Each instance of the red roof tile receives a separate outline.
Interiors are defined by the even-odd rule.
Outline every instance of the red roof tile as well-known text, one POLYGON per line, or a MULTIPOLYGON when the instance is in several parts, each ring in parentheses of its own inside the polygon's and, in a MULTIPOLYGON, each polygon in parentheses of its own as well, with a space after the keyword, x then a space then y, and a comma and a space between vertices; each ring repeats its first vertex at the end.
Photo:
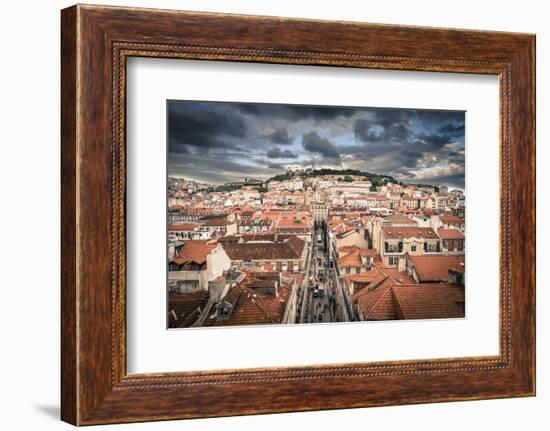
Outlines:
POLYGON ((448 284, 398 284, 388 278, 379 287, 364 289, 354 296, 355 303, 366 320, 424 319, 443 318, 457 318, 464 317, 464 302, 465 298, 463 286, 448 284))
POLYGON ((452 215, 445 215, 445 214, 440 216, 440 221, 445 224, 464 224, 465 221, 464 218, 452 215))
POLYGON ((285 285, 281 285, 278 290, 279 294, 277 297, 259 292, 242 285, 234 285, 223 299, 233 304, 233 308, 231 316, 226 319, 210 318, 205 321, 205 326, 233 326, 280 323, 282 319, 290 293, 291 289, 285 285))
POLYGON ((208 219, 201 225, 206 226, 215 226, 213 227, 220 226, 227 226, 235 223, 224 219, 213 218, 215 219, 208 219))
POLYGON ((361 257, 374 257, 378 254, 373 250, 365 249, 357 247, 352 248, 347 254, 340 258, 338 262, 340 267, 360 267, 364 266, 363 262, 361 257))
POLYGON ((465 255, 433 255, 431 256, 410 256, 410 258, 412 265, 415 269, 420 282, 448 281, 448 273, 450 269, 460 272, 465 272, 465 255))
POLYGON ((412 238, 435 239, 439 239, 436 233, 432 228, 420 227, 397 227, 393 226, 391 227, 383 227, 382 229, 383 235, 385 239, 399 239, 412 238))
POLYGON ((356 297, 356 303, 362 314, 364 319, 369 320, 394 320, 399 318, 398 311, 391 287, 392 283, 387 283, 384 285, 372 290, 368 289, 364 289, 359 292, 356 297))
POLYGON ((205 244, 201 242, 199 244, 195 241, 186 241, 183 247, 179 252, 179 255, 173 261, 179 265, 181 265, 192 262, 199 264, 205 263, 207 259, 207 255, 209 254, 217 247, 216 244, 205 244))
POLYGON ((414 284, 412 285, 405 285, 395 286, 393 290, 402 318, 407 319, 457 318, 465 317, 464 307, 465 295, 464 287, 451 284, 414 284))
POLYGON ((394 214, 384 218, 383 221, 391 223, 392 225, 401 224, 416 226, 417 222, 401 214, 394 214))
POLYGON ((261 260, 301 259, 305 242, 296 236, 292 236, 286 240, 281 242, 266 242, 224 243, 223 246, 231 260, 240 260, 244 261, 261 260))
POLYGON ((178 294, 169 294, 168 306, 169 314, 169 327, 174 328, 189 327, 197 320, 200 315, 200 312, 204 312, 205 305, 207 304, 209 297, 208 292, 204 291, 193 292, 178 294))
POLYGON ((465 237, 463 233, 460 230, 451 228, 447 229, 442 228, 438 230, 438 233, 442 240, 443 239, 464 239, 465 237))

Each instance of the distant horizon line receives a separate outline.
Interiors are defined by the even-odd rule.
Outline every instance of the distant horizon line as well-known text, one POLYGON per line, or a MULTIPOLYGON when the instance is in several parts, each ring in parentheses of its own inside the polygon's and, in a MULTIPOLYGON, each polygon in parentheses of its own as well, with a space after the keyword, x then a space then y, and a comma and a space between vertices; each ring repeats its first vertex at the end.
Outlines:
MULTIPOLYGON (((167 178, 171 178, 182 179, 195 182, 201 184, 216 186, 221 186, 240 182, 244 182, 244 178, 263 179, 258 177, 243 177, 241 181, 237 180, 233 181, 227 181, 222 183, 212 182, 207 182, 178 174, 167 174, 167 178)), ((418 180, 403 181, 396 178, 396 180, 407 185, 410 184, 420 186, 418 185, 441 188, 442 187, 447 187, 450 191, 457 190, 461 191, 465 194, 465 188, 454 186, 448 184, 436 185, 418 180)), ((282 174, 275 174, 270 177, 262 180, 266 181, 273 177, 282 174)), ((372 172, 373 174, 378 175, 387 175, 385 174, 379 174, 372 172)), ((288 174, 288 171, 283 172, 288 174)))

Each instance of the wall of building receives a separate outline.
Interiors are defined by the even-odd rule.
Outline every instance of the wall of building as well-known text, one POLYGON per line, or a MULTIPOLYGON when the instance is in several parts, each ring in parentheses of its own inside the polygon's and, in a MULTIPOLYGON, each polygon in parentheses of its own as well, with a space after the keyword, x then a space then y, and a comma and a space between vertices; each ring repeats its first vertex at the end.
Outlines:
POLYGON ((368 243, 364 236, 364 230, 363 233, 357 231, 352 232, 354 233, 349 234, 342 238, 338 238, 338 235, 335 239, 336 243, 336 248, 337 250, 345 246, 356 246, 362 248, 368 248, 368 243))
POLYGON ((205 272, 205 279, 204 281, 207 287, 208 282, 216 278, 221 275, 225 271, 231 268, 231 261, 222 246, 218 244, 217 248, 212 251, 207 257, 207 269, 205 272))

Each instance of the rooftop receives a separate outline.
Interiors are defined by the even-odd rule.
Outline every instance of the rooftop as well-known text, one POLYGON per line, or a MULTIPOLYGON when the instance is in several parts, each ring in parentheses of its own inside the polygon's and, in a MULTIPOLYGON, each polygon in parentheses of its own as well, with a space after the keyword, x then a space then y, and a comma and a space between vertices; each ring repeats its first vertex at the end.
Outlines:
POLYGON ((240 260, 244 261, 261 260, 301 259, 305 242, 296 236, 292 236, 285 240, 277 242, 256 242, 234 243, 224 243, 223 246, 231 260, 240 260))
POLYGON ((442 228, 438 230, 438 233, 442 240, 443 239, 464 239, 465 237, 463 233, 460 230, 451 228, 447 229, 442 228))
POLYGON ((445 224, 464 224, 465 221, 464 218, 459 217, 454 215, 445 214, 440 216, 440 221, 445 224))
POLYGON ((206 262, 208 254, 209 254, 218 246, 215 244, 206 244, 203 242, 189 241, 185 241, 183 248, 179 251, 179 255, 173 261, 179 265, 183 265, 187 263, 193 263, 202 264, 206 262))
POLYGON ((284 313, 291 289, 287 286, 281 285, 278 290, 278 296, 266 294, 255 290, 242 283, 234 285, 227 293, 223 300, 233 304, 233 309, 230 317, 226 319, 219 319, 212 316, 205 321, 205 326, 234 326, 260 324, 267 324, 280 323, 283 317, 284 313))
POLYGON ((426 319, 443 318, 461 318, 465 316, 464 309, 465 294, 463 286, 451 284, 400 284, 387 278, 379 287, 372 289, 364 289, 358 292, 354 297, 357 306, 366 320, 426 319))
POLYGON ((197 320, 208 301, 210 295, 205 291, 178 294, 170 293, 169 295, 168 306, 169 316, 169 328, 176 328, 189 327, 197 320))
POLYGON ((385 239, 400 239, 411 238, 434 239, 440 239, 436 233, 432 228, 420 227, 402 227, 390 226, 388 227, 382 227, 383 235, 385 239))
POLYGON ((344 256, 339 259, 338 263, 340 267, 363 267, 364 265, 362 257, 375 257, 377 254, 375 250, 367 249, 356 247, 351 248, 349 247, 343 247, 338 250, 341 251, 345 251, 341 249, 348 249, 349 251, 344 256))
POLYGON ((465 255, 433 255, 431 256, 410 256, 410 259, 416 271, 420 282, 435 281, 444 281, 448 280, 448 275, 449 269, 463 273, 465 270, 465 255))

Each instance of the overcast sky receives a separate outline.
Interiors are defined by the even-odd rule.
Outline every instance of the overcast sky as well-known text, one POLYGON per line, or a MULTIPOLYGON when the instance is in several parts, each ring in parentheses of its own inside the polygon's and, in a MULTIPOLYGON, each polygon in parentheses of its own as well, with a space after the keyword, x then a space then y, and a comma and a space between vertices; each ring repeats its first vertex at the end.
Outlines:
POLYGON ((349 168, 390 175, 404 182, 418 182, 464 189, 464 130, 465 112, 420 110, 265 104, 177 101, 168 101, 168 174, 215 184, 231 181, 241 181, 245 177, 267 178, 285 171, 287 166, 349 168))

